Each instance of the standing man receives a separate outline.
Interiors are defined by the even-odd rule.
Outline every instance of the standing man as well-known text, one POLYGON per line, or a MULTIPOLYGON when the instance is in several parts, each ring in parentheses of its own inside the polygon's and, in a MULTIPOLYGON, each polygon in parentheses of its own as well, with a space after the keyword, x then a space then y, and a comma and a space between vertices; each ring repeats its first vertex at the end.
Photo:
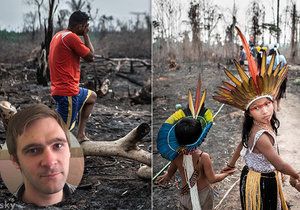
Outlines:
POLYGON ((239 64, 243 67, 244 67, 246 58, 246 55, 242 45, 240 47, 239 60, 239 64))
POLYGON ((16 113, 9 121, 6 136, 6 140, 8 151, 14 164, 21 172, 24 183, 20 186, 15 195, 21 201, 27 204, 33 204, 39 206, 47 206, 56 204, 69 197, 76 188, 66 182, 69 172, 70 152, 69 133, 68 129, 58 113, 43 104, 37 104, 26 108, 16 113))
POLYGON ((82 58, 88 62, 92 62, 94 58, 94 49, 92 45, 88 34, 89 30, 89 26, 88 22, 89 18, 86 12, 76 11, 70 15, 68 28, 55 34, 50 44, 49 59, 50 76, 51 84, 51 94, 57 104, 57 112, 59 113, 69 129, 71 130, 74 128, 77 116, 79 116, 78 123, 79 121, 77 138, 80 144, 81 142, 89 140, 85 133, 86 123, 96 101, 97 96, 95 92, 84 88, 79 88, 80 74, 80 58, 82 58), (79 36, 83 36, 84 44, 81 40, 79 36))

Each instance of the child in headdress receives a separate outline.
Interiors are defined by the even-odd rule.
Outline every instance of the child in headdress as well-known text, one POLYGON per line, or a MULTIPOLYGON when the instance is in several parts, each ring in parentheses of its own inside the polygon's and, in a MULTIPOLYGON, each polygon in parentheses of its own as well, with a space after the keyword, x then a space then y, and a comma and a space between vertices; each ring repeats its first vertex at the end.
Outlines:
POLYGON ((262 58, 262 65, 259 73, 257 67, 243 36, 239 29, 236 27, 245 48, 249 66, 250 78, 236 61, 236 65, 241 81, 227 70, 225 70, 226 75, 230 78, 234 85, 223 81, 224 87, 220 87, 214 99, 222 103, 228 104, 244 111, 244 120, 242 134, 242 139, 228 164, 222 171, 231 170, 235 167, 235 163, 241 154, 244 158, 246 164, 242 171, 240 181, 240 191, 241 205, 243 210, 255 210, 259 209, 264 210, 288 210, 282 190, 282 185, 279 172, 290 175, 292 180, 300 180, 299 175, 292 166, 282 160, 278 152, 278 147, 276 139, 277 131, 280 124, 275 114, 273 102, 277 95, 281 84, 287 74, 287 66, 284 66, 279 72, 279 68, 272 72, 272 68, 274 61, 274 55, 267 70, 266 65, 266 55, 264 54, 262 58))
POLYGON ((204 108, 205 92, 200 103, 200 90, 196 89, 198 93, 196 97, 195 108, 191 105, 192 103, 191 94, 189 93, 189 109, 179 110, 169 117, 160 129, 157 140, 158 149, 165 158, 172 160, 167 172, 163 175, 157 178, 156 183, 162 185, 167 184, 178 169, 181 179, 180 206, 183 209, 197 209, 209 210, 213 209, 213 191, 210 184, 221 181, 227 176, 233 173, 236 169, 232 169, 222 173, 216 174, 212 166, 212 162, 208 153, 204 152, 198 148, 203 141, 212 124, 212 110, 204 108))

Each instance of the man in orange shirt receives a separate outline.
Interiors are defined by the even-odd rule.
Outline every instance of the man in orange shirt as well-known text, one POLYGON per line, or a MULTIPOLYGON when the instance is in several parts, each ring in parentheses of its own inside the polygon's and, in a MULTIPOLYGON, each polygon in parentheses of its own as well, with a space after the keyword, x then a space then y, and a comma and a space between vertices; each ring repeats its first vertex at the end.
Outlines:
POLYGON ((48 59, 49 63, 51 86, 51 94, 57 104, 57 112, 59 113, 70 130, 74 128, 77 116, 79 117, 78 122, 79 121, 77 138, 80 143, 89 140, 86 135, 85 132, 86 123, 96 101, 97 96, 95 92, 84 88, 79 88, 80 74, 80 58, 82 58, 88 62, 92 62, 94 58, 94 49, 92 45, 88 34, 89 30, 89 26, 88 22, 89 18, 85 12, 76 11, 70 15, 68 28, 59 32, 54 35, 50 44, 49 58, 48 59), (83 36, 84 42, 82 42, 79 36, 83 36))

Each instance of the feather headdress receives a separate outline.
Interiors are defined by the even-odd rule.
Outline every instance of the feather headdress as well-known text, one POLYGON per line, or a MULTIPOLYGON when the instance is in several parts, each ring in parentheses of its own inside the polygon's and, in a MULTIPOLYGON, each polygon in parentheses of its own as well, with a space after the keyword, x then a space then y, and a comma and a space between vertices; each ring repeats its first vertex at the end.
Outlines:
POLYGON ((242 110, 247 110, 252 103, 258 99, 263 97, 267 97, 272 99, 276 98, 279 91, 280 86, 285 78, 286 78, 288 69, 286 65, 280 69, 280 64, 277 65, 276 69, 272 71, 275 59, 275 54, 272 58, 270 63, 267 68, 266 61, 266 54, 264 53, 262 57, 261 71, 259 72, 255 61, 250 52, 250 49, 244 36, 238 27, 236 27, 237 32, 242 42, 243 46, 245 50, 248 63, 249 72, 250 76, 248 76, 243 68, 239 64, 235 59, 234 61, 235 65, 239 74, 240 80, 232 74, 229 70, 225 69, 225 73, 232 83, 230 83, 223 81, 223 86, 218 87, 218 92, 212 97, 218 101, 230 105, 242 110))
POLYGON ((168 118, 163 124, 160 129, 158 133, 157 140, 157 146, 158 150, 163 157, 169 160, 172 160, 176 158, 182 150, 190 151, 198 147, 204 140, 208 132, 212 125, 213 117, 212 110, 204 108, 204 103, 206 96, 206 90, 204 90, 201 97, 201 78, 199 77, 196 90, 195 103, 193 101, 191 90, 188 91, 188 109, 179 109, 168 118), (175 127, 178 122, 182 119, 187 117, 197 119, 201 123, 202 131, 200 137, 194 143, 183 146, 178 143, 175 133, 175 127))

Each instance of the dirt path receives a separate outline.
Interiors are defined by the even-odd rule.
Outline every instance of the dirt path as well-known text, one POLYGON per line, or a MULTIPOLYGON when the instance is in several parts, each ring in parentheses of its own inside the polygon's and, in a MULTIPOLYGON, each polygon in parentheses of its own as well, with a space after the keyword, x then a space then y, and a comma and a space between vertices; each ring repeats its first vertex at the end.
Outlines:
MULTIPOLYGON (((278 141, 281 155, 284 160, 293 166, 296 170, 300 172, 300 131, 299 127, 300 123, 300 100, 299 96, 292 94, 287 94, 287 100, 283 99, 281 103, 282 103, 282 108, 278 114, 278 119, 280 120, 281 124, 279 131, 278 141)), ((291 208, 293 210, 300 210, 300 193, 295 190, 288 182, 289 178, 288 177, 284 183, 284 192, 286 196, 286 200, 292 205, 291 208)))

